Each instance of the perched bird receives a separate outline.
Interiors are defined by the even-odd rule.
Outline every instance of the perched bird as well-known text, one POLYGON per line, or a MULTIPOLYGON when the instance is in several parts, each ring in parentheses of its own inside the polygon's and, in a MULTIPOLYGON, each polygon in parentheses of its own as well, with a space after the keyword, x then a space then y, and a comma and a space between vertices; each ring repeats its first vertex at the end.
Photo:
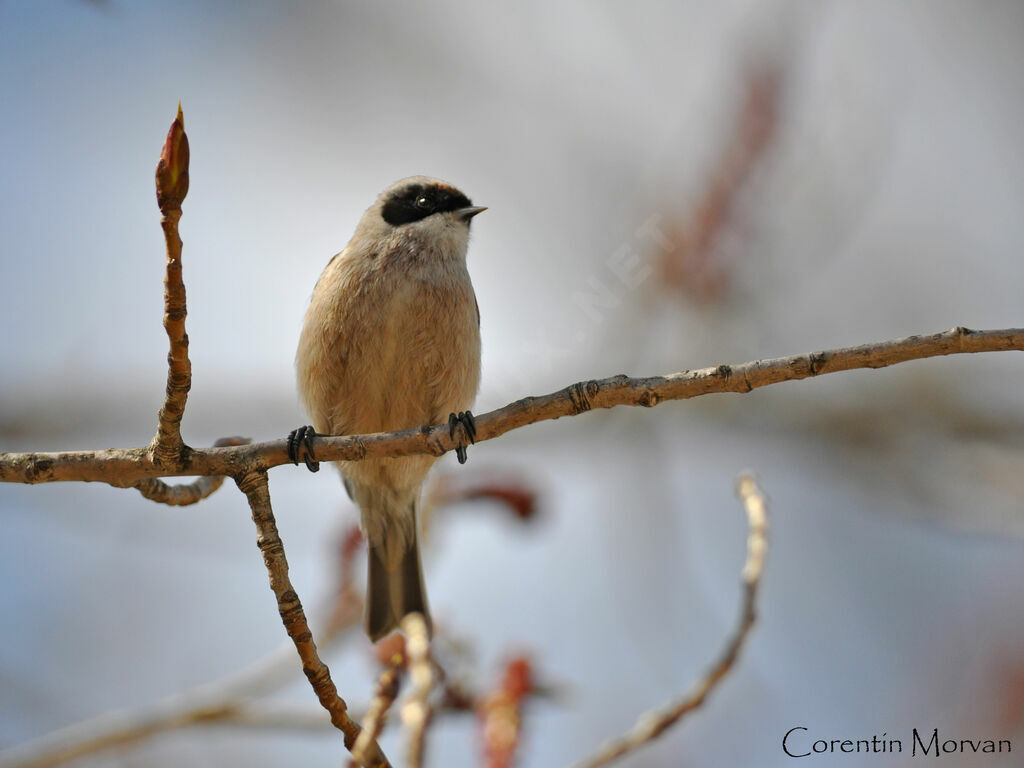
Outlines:
MULTIPOLYGON (((318 468, 311 449, 315 434, 348 435, 397 430, 447 421, 453 439, 457 432, 459 462, 465 462, 465 439, 472 443, 476 430, 470 410, 478 388, 480 369, 479 311, 466 263, 470 221, 485 208, 473 205, 467 196, 446 182, 420 176, 403 179, 385 190, 364 214, 346 248, 331 259, 316 284, 304 322, 296 357, 299 395, 314 424, 291 432, 288 452, 296 464, 301 457, 313 472, 318 468)), ((418 455, 337 463, 347 492, 360 509, 369 562, 365 628, 373 642, 391 632, 405 615, 417 611, 430 620, 419 554, 417 510, 422 485, 436 457, 418 455)))

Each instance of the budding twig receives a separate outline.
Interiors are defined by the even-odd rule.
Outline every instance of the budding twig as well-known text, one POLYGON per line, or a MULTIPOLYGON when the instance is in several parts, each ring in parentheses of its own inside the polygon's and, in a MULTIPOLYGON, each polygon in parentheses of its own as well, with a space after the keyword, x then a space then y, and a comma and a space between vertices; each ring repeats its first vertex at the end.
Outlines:
POLYGON ((170 128, 156 170, 156 193, 166 245, 166 271, 164 283, 164 327, 169 338, 168 375, 165 400, 159 412, 157 432, 151 444, 154 465, 171 467, 179 462, 186 450, 179 429, 191 383, 191 366, 188 354, 188 338, 185 330, 186 296, 182 275, 181 257, 182 243, 178 230, 182 203, 188 191, 189 144, 184 129, 183 113, 179 102, 177 115, 170 128))

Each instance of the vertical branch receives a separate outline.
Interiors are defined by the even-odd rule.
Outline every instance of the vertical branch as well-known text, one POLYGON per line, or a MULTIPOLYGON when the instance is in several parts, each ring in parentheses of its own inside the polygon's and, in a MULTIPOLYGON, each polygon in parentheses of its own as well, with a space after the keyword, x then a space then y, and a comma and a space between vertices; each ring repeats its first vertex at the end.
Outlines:
MULTIPOLYGON (((257 542, 263 556, 282 621, 299 654, 303 670, 321 704, 328 712, 335 727, 343 732, 346 747, 351 751, 362 729, 347 713, 347 705, 339 695, 328 668, 320 659, 299 598, 290 581, 287 559, 272 510, 266 471, 252 470, 235 480, 239 488, 247 496, 258 533, 257 542)), ((361 763, 366 768, 390 768, 390 764, 377 743, 372 741, 366 751, 366 757, 361 763)))
POLYGON ((151 445, 155 462, 159 465, 172 466, 179 461, 185 448, 180 432, 180 425, 191 383, 191 367, 188 355, 188 338, 185 330, 186 296, 182 275, 181 255, 182 243, 178 230, 178 223, 182 213, 181 206, 188 190, 189 143, 184 130, 183 116, 179 102, 177 115, 170 128, 156 170, 156 193, 166 245, 166 271, 164 283, 164 327, 169 339, 168 374, 165 400, 159 412, 157 433, 151 445))

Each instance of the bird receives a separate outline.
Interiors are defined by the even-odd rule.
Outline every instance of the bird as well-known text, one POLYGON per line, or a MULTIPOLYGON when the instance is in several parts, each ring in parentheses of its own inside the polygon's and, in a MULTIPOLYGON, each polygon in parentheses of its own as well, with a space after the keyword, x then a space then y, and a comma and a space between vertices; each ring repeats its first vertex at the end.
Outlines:
MULTIPOLYGON (((299 397, 313 423, 289 434, 288 453, 294 464, 303 459, 311 472, 319 469, 313 451, 314 436, 367 434, 444 423, 445 417, 461 464, 466 461, 466 442, 474 442, 476 431, 472 409, 479 385, 481 352, 479 308, 466 262, 471 220, 483 210, 452 184, 423 175, 404 178, 384 190, 364 213, 346 247, 329 261, 315 286, 305 317, 295 358, 299 397)), ((367 635, 374 642, 391 633, 408 613, 420 613, 432 628, 421 563, 417 514, 423 485, 436 456, 427 455, 336 462, 347 493, 359 508, 361 529, 368 544, 368 571, 364 623, 367 635)))

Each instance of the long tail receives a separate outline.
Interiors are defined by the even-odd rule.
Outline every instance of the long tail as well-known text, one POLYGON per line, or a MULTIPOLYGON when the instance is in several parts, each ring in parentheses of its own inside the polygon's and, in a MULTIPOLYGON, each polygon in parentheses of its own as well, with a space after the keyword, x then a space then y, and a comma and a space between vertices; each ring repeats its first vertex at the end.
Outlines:
POLYGON ((430 631, 432 624, 424 584, 419 548, 418 535, 412 536, 411 547, 402 546, 407 542, 394 530, 386 532, 383 540, 369 545, 368 560, 368 580, 365 622, 366 632, 373 643, 396 629, 402 618, 411 613, 417 612, 423 615, 430 631))

